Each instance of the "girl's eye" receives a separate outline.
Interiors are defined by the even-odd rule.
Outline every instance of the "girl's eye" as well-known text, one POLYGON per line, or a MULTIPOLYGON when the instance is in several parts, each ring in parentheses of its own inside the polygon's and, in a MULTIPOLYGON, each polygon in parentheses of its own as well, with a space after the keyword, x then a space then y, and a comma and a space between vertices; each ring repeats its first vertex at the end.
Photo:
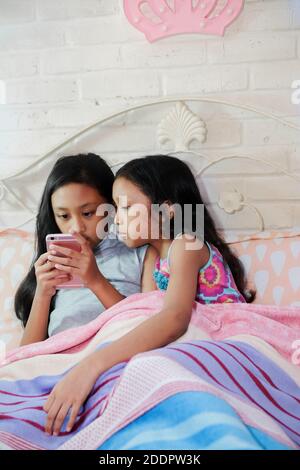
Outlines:
MULTIPOLYGON (((87 212, 83 213, 84 216, 86 217, 90 217, 96 212, 92 211, 87 212)), ((62 215, 58 215, 56 216, 65 220, 68 218, 68 214, 60 214, 62 215)))
POLYGON ((91 211, 90 212, 86 212, 85 211, 84 216, 90 217, 88 216, 92 216, 95 212, 91 211))

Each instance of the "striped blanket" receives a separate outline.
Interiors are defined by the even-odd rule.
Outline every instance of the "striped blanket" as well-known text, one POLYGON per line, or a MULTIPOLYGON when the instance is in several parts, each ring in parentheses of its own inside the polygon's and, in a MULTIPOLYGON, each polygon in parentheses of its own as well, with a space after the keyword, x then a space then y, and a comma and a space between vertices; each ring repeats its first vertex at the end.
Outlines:
POLYGON ((175 342, 165 347, 136 355, 130 361, 117 364, 99 377, 88 398, 81 408, 75 425, 71 433, 65 432, 67 418, 58 436, 49 436, 44 431, 46 416, 43 406, 53 387, 70 369, 91 352, 105 346, 128 332, 161 309, 164 295, 161 291, 131 296, 106 311, 89 324, 57 335, 41 343, 19 348, 9 353, 0 368, 0 448, 19 449, 272 449, 300 449, 300 368, 296 349, 300 339, 300 309, 296 307, 280 307, 246 304, 228 304, 202 305, 195 303, 188 331, 175 342))

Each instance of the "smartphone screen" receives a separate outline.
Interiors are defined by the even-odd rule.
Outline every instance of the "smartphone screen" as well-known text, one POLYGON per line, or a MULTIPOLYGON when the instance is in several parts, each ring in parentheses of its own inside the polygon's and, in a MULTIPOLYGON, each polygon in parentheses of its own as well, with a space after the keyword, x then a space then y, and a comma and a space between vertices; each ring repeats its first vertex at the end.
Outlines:
MULTIPOLYGON (((79 252, 81 251, 81 246, 77 240, 70 234, 48 234, 46 237, 46 241, 47 251, 50 251, 50 245, 54 243, 57 247, 62 246, 73 250, 79 252)), ((82 280, 80 276, 75 276, 73 275, 71 280, 57 285, 55 289, 72 288, 78 288, 85 287, 82 280)), ((57 253, 56 256, 65 257, 67 256, 59 252, 59 248, 56 248, 57 253)))

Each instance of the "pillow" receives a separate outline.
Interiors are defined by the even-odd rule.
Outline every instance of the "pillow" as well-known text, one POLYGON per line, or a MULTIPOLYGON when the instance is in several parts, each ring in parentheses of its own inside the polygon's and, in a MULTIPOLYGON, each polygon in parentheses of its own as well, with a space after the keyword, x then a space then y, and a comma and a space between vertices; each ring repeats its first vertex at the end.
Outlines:
POLYGON ((28 271, 33 255, 34 239, 33 234, 17 229, 5 229, 0 231, 0 337, 6 348, 6 351, 18 346, 22 335, 23 329, 21 322, 17 318, 14 311, 14 297, 18 286, 28 271))
POLYGON ((285 232, 262 232, 256 235, 250 236, 226 237, 227 242, 235 252, 244 265, 248 279, 248 287, 253 288, 258 292, 254 303, 267 304, 300 306, 300 230, 293 230, 285 232))
MULTIPOLYGON (((257 290, 257 296, 254 303, 300 306, 300 230, 287 232, 263 232, 257 235, 247 236, 225 236, 227 242, 235 252, 244 265, 248 279, 248 286, 257 290)), ((7 351, 19 345, 23 330, 21 323, 16 317, 14 310, 14 296, 18 286, 28 271, 33 256, 34 238, 32 233, 16 229, 0 230, 0 337, 6 347, 7 351)))

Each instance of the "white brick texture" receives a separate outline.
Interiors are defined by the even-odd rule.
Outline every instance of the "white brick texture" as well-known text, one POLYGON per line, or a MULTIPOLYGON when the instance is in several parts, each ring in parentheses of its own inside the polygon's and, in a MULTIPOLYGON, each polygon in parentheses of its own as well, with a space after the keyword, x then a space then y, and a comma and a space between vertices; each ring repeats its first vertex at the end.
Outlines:
MULTIPOLYGON (((123 0, 0 0, 0 171, 3 175, 37 157, 67 136, 113 111, 130 104, 138 104, 146 99, 185 95, 192 96, 216 97, 268 110, 300 125, 300 106, 292 102, 292 83, 300 79, 300 0, 246 0, 242 14, 227 30, 224 37, 193 35, 176 36, 150 44, 140 32, 130 25, 123 13, 123 0)), ((277 226, 300 225, 299 192, 297 184, 280 175, 276 164, 300 177, 300 133, 250 113, 227 109, 207 104, 194 110, 208 122, 208 140, 201 150, 211 158, 221 155, 245 154, 263 158, 276 166, 263 166, 251 161, 244 163, 236 160, 211 167, 210 178, 225 179, 244 189, 246 198, 255 200, 270 227, 276 227, 276 220, 268 209, 275 200, 278 205, 277 226), (293 198, 289 208, 279 198, 293 198)), ((165 115, 156 109, 145 118, 141 113, 122 119, 98 142, 95 134, 88 140, 78 143, 76 149, 96 150, 111 157, 136 155, 158 150, 156 135, 156 124, 165 115)), ((228 228, 239 229, 245 219, 245 211, 233 217, 222 214, 221 219, 228 228)), ((248 210, 248 225, 255 225, 255 212, 248 210)), ((211 203, 215 205, 217 200, 213 196, 211 203)))

